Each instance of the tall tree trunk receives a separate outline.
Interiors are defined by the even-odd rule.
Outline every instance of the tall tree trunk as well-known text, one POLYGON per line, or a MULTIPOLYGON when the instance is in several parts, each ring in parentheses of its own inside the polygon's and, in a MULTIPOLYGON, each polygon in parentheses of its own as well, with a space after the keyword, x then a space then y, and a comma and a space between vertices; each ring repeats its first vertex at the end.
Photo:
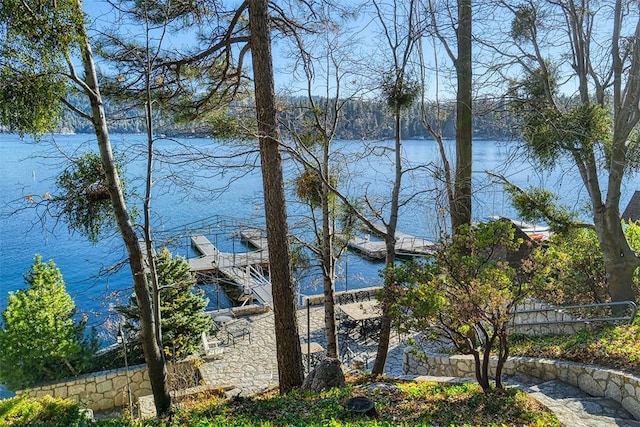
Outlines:
MULTIPOLYGON (((156 339, 162 353, 162 345, 163 347, 162 336, 160 290, 158 282, 158 277, 151 231, 151 204, 153 181, 154 143, 153 120, 153 113, 150 76, 151 78, 151 64, 147 64, 145 68, 145 96, 146 100, 145 105, 145 121, 147 133, 147 147, 146 172, 145 195, 143 206, 144 214, 144 242, 146 249, 147 258, 146 263, 148 267, 151 283, 152 295, 152 307, 156 324, 156 339)), ((151 58, 147 46, 147 59, 151 58)))
MULTIPOLYGON (((398 217, 399 201, 402 176, 402 147, 401 124, 401 110, 397 106, 394 112, 395 120, 395 174, 391 197, 391 204, 389 217, 384 238, 386 251, 385 262, 385 267, 392 267, 395 262, 395 253, 396 233, 398 217)), ((392 295, 391 288, 393 284, 389 283, 385 280, 381 302, 382 315, 381 320, 381 327, 377 352, 372 371, 372 375, 383 375, 389 348, 392 321, 391 317, 392 295)))
POLYGON ((329 186, 331 179, 329 160, 330 150, 330 142, 327 137, 323 145, 323 154, 322 173, 324 176, 322 180, 322 258, 325 322, 327 349, 327 357, 332 358, 339 358, 338 350, 337 331, 336 327, 334 298, 335 276, 334 235, 334 229, 332 222, 331 210, 329 205, 331 192, 329 186))
POLYGON ((472 27, 471 0, 458 0, 458 23, 457 36, 458 56, 455 64, 457 79, 456 116, 456 160, 455 179, 453 197, 450 201, 452 228, 453 234, 462 224, 470 224, 472 209, 471 191, 472 171, 472 47, 471 39, 472 27))
MULTIPOLYGON (((168 414, 171 409, 171 399, 168 387, 165 360, 156 336, 156 330, 157 326, 154 317, 144 265, 143 256, 134 227, 130 220, 122 191, 122 187, 115 164, 110 140, 92 52, 85 33, 80 43, 87 93, 91 103, 93 123, 102 162, 104 167, 111 199, 119 229, 129 256, 129 263, 133 278, 135 295, 140 308, 141 340, 150 378, 157 414, 161 416, 168 414)), ((80 0, 77 6, 82 9, 80 0)))
POLYGON ((279 145, 271 48, 270 25, 268 10, 268 0, 249 0, 249 22, 251 33, 252 65, 254 77, 256 106, 262 169, 270 269, 270 277, 272 282, 275 326, 276 349, 281 393, 286 393, 302 385, 304 375, 296 312, 295 292, 291 275, 290 254, 282 162, 279 145))
POLYGON ((632 284, 635 270, 640 266, 640 259, 629 245, 627 241, 621 224, 619 211, 616 203, 609 206, 603 204, 594 215, 594 222, 603 256, 608 289, 611 300, 615 302, 630 301, 635 301, 635 296, 632 284))

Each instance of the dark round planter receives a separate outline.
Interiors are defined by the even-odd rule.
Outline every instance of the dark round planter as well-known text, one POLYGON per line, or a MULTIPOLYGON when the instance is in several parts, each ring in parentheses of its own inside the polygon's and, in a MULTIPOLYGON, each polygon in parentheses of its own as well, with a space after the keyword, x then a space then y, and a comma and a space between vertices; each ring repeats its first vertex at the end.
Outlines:
POLYGON ((375 408, 374 402, 370 399, 366 397, 353 397, 348 400, 345 405, 347 412, 357 414, 361 414, 366 415, 372 417, 377 417, 377 412, 375 408))

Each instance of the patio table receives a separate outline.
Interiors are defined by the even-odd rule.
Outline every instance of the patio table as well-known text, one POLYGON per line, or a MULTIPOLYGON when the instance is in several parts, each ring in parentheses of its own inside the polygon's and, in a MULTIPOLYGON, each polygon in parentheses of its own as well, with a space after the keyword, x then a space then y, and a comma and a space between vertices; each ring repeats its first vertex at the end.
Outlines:
MULTIPOLYGON (((382 310, 379 301, 375 300, 371 300, 369 301, 365 301, 346 304, 336 306, 348 319, 355 324, 361 338, 365 340, 369 337, 370 333, 376 330, 379 325, 379 320, 382 316, 382 310)), ((349 328, 349 333, 352 328, 349 328)))

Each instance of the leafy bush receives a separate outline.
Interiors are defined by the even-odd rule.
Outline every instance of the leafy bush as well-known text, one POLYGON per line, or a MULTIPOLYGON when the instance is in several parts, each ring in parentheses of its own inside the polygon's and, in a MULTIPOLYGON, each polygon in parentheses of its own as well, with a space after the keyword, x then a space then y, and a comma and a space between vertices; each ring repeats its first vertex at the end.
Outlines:
POLYGON ((85 413, 80 410, 77 404, 69 400, 58 399, 48 396, 38 399, 31 399, 26 395, 4 400, 0 400, 0 425, 20 427, 21 426, 58 427, 62 426, 69 427, 76 427, 91 426, 92 423, 85 413))
POLYGON ((515 231, 511 223, 506 221, 495 221, 474 226, 463 226, 451 240, 442 241, 434 256, 434 263, 417 266, 411 271, 396 268, 386 273, 385 286, 390 281, 404 283, 407 290, 399 306, 398 314, 404 309, 407 314, 400 320, 413 330, 426 331, 449 340, 460 353, 473 355, 475 364, 476 378, 484 391, 491 391, 488 365, 491 351, 496 349, 498 358, 495 377, 496 387, 502 388, 501 373, 509 353, 508 323, 516 305, 529 295, 528 282, 533 263, 523 260, 518 268, 507 262, 522 251, 523 240, 514 236, 515 231))
POLYGON ((534 281, 533 291, 535 297, 543 301, 557 305, 566 305, 600 303, 609 301, 604 266, 604 262, 595 231, 590 229, 577 229, 564 233, 552 235, 546 249, 536 254, 535 261, 541 267, 534 281))
MULTIPOLYGON (((609 297, 603 258, 596 232, 592 229, 586 228, 579 228, 552 235, 544 250, 537 253, 534 260, 540 267, 539 272, 534 280, 532 290, 536 299, 555 305, 570 305, 587 304, 609 302, 609 297)), ((636 251, 640 251, 640 223, 628 222, 625 226, 625 235, 631 247, 636 251)), ((640 283, 640 270, 637 270, 634 279, 634 286, 638 295, 640 283)))

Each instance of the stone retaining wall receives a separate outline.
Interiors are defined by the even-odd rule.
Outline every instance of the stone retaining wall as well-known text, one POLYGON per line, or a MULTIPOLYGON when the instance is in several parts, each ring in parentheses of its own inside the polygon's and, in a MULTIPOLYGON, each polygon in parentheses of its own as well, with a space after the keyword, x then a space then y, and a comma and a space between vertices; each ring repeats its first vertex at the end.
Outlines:
MULTIPOLYGON (((30 397, 38 398, 48 395, 58 398, 67 398, 78 402, 81 407, 96 410, 104 410, 128 405, 127 380, 127 370, 123 368, 79 376, 62 382, 48 384, 26 390, 17 391, 17 394, 28 393, 30 397)), ((133 401, 137 402, 140 397, 152 394, 148 373, 145 365, 129 366, 129 383, 133 401)))
MULTIPOLYGON (((38 398, 48 395, 58 398, 70 399, 76 402, 83 408, 87 408, 95 411, 106 410, 129 405, 126 368, 92 373, 68 379, 64 381, 42 385, 31 389, 18 391, 17 394, 27 393, 31 397, 38 398)), ((199 370, 200 362, 196 359, 167 365, 167 371, 169 386, 172 390, 188 388, 200 382, 202 377, 199 370)), ((146 396, 150 396, 153 403, 152 391, 147 369, 145 364, 128 367, 128 382, 131 392, 132 404, 137 405, 146 396)))
MULTIPOLYGON (((511 357, 506 362, 503 371, 504 375, 512 375, 516 373, 521 373, 545 380, 559 380, 574 386, 595 397, 606 397, 618 402, 637 419, 640 419, 640 378, 621 371, 596 366, 558 360, 517 357, 511 357)), ((403 372, 407 375, 425 375, 475 378, 474 362, 471 355, 420 354, 416 354, 415 350, 409 347, 404 351, 403 372)), ((495 367, 498 359, 493 357, 490 363, 490 375, 495 378, 495 367)))
POLYGON ((540 302, 534 301, 528 301, 517 306, 510 323, 510 332, 531 336, 550 335, 571 335, 576 333, 585 327, 589 327, 588 323, 577 321, 569 314, 562 311, 561 307, 556 308, 540 302))

